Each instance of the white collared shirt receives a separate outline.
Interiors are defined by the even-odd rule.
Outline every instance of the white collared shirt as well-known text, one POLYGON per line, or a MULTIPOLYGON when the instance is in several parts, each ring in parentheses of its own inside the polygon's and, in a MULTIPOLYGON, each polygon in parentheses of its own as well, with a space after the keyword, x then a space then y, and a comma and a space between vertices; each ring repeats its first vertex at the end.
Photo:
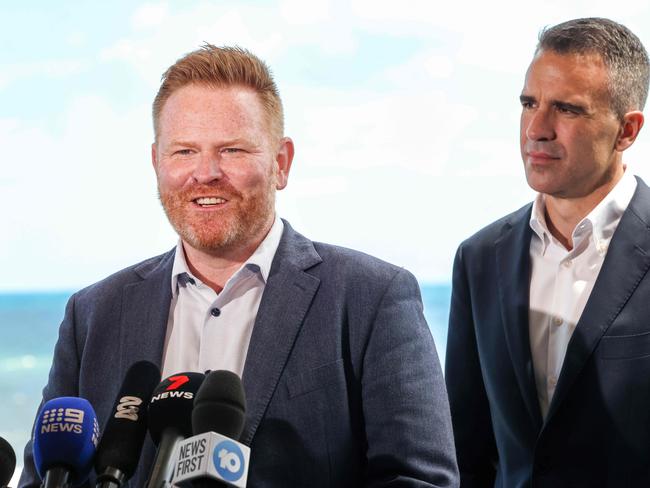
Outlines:
POLYGON ((577 224, 572 234, 573 249, 569 251, 549 232, 546 222, 544 196, 539 194, 533 204, 530 223, 533 233, 530 245, 531 269, 529 321, 529 336, 538 398, 543 417, 547 414, 561 370, 568 344, 589 297, 604 260, 609 244, 621 218, 632 197, 637 185, 636 179, 626 170, 623 177, 603 200, 583 219, 577 224))
POLYGON ((281 238, 284 226, 281 219, 276 218, 271 230, 249 259, 229 279, 221 292, 217 293, 191 273, 187 265, 181 239, 177 245, 171 279, 172 294, 164 349, 162 377, 167 377, 175 373, 188 371, 201 372, 208 370, 231 370, 241 377, 254 324, 273 260, 281 238))

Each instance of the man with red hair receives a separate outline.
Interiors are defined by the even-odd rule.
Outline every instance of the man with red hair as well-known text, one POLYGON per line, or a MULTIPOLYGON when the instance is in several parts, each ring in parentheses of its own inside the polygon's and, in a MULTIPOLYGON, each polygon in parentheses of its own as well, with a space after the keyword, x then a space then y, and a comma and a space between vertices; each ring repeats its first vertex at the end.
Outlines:
MULTIPOLYGON (((63 395, 84 396, 94 405, 101 423, 105 423, 125 370, 135 361, 147 360, 161 366, 164 377, 183 371, 230 370, 241 376, 248 404, 241 441, 252 449, 247 485, 265 487, 357 487, 362 486, 457 487, 457 474, 446 391, 432 338, 425 321, 417 283, 409 272, 358 252, 308 240, 275 215, 275 192, 286 187, 294 153, 294 143, 283 134, 282 102, 266 65, 244 49, 206 46, 180 59, 166 72, 153 107, 155 136, 151 154, 162 205, 180 240, 174 250, 124 270, 72 296, 60 332, 44 400, 63 395)), ((153 456, 153 446, 147 445, 130 486, 143 487, 153 456)), ((20 486, 36 484, 29 445, 20 486)))

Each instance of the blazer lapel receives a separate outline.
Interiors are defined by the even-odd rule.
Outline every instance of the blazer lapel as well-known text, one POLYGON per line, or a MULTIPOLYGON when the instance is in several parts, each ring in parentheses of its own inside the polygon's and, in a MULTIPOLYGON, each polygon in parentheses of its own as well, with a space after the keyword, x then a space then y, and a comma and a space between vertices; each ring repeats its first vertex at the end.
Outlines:
POLYGON ((284 222, 285 229, 273 262, 252 333, 242 378, 247 402, 246 422, 240 440, 249 446, 265 413, 307 312, 319 286, 321 280, 303 271, 322 261, 311 242, 293 230, 288 223, 284 222))
POLYGON ((530 243, 532 232, 529 223, 532 206, 521 211, 513 221, 506 224, 500 237, 496 242, 497 281, 505 336, 507 345, 520 392, 527 410, 536 429, 541 429, 542 419, 537 396, 529 339, 529 323, 530 243))
POLYGON ((165 255, 155 264, 145 263, 135 270, 144 280, 125 285, 123 292, 123 300, 120 333, 120 356, 122 371, 126 371, 133 363, 139 360, 148 360, 160 368, 162 361, 162 356, 171 298, 171 287, 170 280, 174 256, 174 250, 165 255))
POLYGON ((593 289, 569 343, 556 389, 547 414, 547 422, 554 414, 602 337, 620 312, 650 267, 650 189, 639 179, 637 189, 612 238, 608 251, 593 289))
MULTIPOLYGON (((174 257, 174 251, 172 250, 153 263, 147 262, 136 268, 135 272, 143 279, 125 286, 123 290, 122 309, 120 328, 120 365, 123 376, 133 363, 140 360, 147 360, 161 368, 164 343, 171 300, 171 273, 174 257)), ((141 454, 141 465, 148 466, 152 464, 156 450, 149 437, 143 447, 141 454)), ((133 480, 133 486, 143 486, 148 476, 148 470, 139 469, 137 477, 133 480)))

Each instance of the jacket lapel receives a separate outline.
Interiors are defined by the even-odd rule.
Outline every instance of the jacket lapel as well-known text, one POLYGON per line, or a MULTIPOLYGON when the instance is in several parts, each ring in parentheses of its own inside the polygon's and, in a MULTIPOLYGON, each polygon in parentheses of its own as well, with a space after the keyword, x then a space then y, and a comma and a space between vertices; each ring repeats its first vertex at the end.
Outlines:
POLYGON ((599 274, 584 310, 577 324, 569 343, 556 389, 547 414, 547 422, 554 414, 602 337, 620 312, 650 267, 650 190, 639 178, 637 189, 615 232, 599 274))
POLYGON ((147 262, 134 270, 144 279, 137 282, 126 285, 123 290, 123 300, 120 333, 120 356, 122 371, 126 371, 133 363, 139 360, 148 360, 160 368, 161 367, 164 342, 171 299, 171 287, 170 280, 174 256, 174 251, 170 251, 154 264, 147 262))
MULTIPOLYGON (((123 290, 121 324, 120 322, 120 363, 123 376, 129 367, 138 360, 147 360, 161 368, 164 343, 171 299, 171 273, 174 257, 174 249, 160 258, 144 263, 134 270, 143 280, 124 286, 123 290)), ((151 466, 156 450, 150 438, 148 438, 141 453, 141 466, 151 466)), ((134 486, 143 486, 149 472, 140 468, 137 475, 132 482, 134 486)))
POLYGON ((250 446, 256 430, 262 420, 288 358, 294 342, 321 281, 303 271, 322 261, 311 242, 293 230, 288 223, 284 222, 284 232, 273 262, 252 333, 242 378, 247 402, 246 422, 240 440, 250 446))
POLYGON ((541 414, 537 397, 529 339, 529 325, 530 243, 532 232, 529 223, 532 206, 529 206, 518 213, 516 217, 505 225, 500 237, 496 242, 497 280, 505 337, 517 382, 526 408, 536 429, 540 429, 542 424, 541 414))

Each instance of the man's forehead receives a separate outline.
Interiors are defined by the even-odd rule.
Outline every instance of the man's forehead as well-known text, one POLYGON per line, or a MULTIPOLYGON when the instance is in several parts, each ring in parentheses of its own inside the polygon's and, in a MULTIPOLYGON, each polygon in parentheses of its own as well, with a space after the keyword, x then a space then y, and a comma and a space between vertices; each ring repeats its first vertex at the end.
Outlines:
POLYGON ((535 68, 542 66, 548 67, 551 66, 560 73, 567 75, 578 73, 587 70, 608 73, 608 68, 603 58, 599 53, 590 51, 584 52, 560 52, 552 50, 540 50, 536 51, 530 63, 526 72, 526 77, 535 68))
POLYGON ((165 102, 159 115, 159 132, 164 132, 165 126, 190 125, 235 124, 253 126, 260 130, 266 131, 268 124, 267 115, 259 95, 251 88, 237 85, 221 86, 213 86, 195 83, 186 85, 174 91, 165 102))
POLYGON ((565 91, 577 94, 581 92, 585 94, 607 91, 609 80, 609 71, 601 56, 595 53, 561 53, 545 50, 536 52, 526 72, 522 93, 537 88, 551 89, 560 92, 565 91))
POLYGON ((229 85, 217 86, 201 83, 190 83, 178 88, 171 94, 162 108, 161 112, 165 112, 165 109, 171 107, 175 108, 176 105, 185 105, 196 106, 197 108, 209 106, 220 107, 228 107, 233 108, 239 105, 251 106, 251 108, 261 109, 261 102, 258 95, 255 91, 248 87, 237 85, 229 85))

